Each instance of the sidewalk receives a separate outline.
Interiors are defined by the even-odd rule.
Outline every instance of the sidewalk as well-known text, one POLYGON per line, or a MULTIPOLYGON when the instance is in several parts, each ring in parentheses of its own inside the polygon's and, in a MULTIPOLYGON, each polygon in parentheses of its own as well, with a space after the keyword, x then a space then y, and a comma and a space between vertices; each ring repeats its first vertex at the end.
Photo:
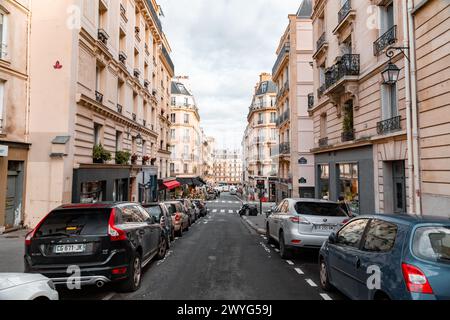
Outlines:
POLYGON ((243 220, 253 229, 260 234, 265 234, 266 232, 266 228, 265 221, 266 217, 264 213, 263 215, 253 216, 242 216, 243 220))
POLYGON ((23 260, 24 252, 24 243, 26 234, 30 231, 27 230, 21 230, 1 235, 0 236, 0 272, 5 272, 22 273, 24 270, 23 260))

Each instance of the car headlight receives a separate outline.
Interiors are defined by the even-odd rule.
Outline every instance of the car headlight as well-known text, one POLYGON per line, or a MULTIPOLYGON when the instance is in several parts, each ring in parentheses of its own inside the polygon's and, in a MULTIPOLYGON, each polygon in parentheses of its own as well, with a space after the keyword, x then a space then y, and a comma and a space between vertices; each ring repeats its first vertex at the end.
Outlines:
POLYGON ((55 285, 52 280, 49 280, 47 283, 49 287, 53 290, 57 290, 56 289, 55 285))

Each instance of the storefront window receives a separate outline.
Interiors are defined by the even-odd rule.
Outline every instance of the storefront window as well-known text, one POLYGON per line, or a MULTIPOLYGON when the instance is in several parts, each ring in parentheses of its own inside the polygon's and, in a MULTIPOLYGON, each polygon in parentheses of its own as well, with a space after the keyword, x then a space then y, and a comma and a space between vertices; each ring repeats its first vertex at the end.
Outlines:
POLYGON ((106 181, 96 181, 94 182, 90 182, 82 183, 81 186, 80 202, 83 203, 94 203, 101 202, 105 200, 104 195, 105 197, 106 181))
POLYGON ((320 179, 319 184, 319 198, 329 200, 329 165, 319 165, 319 173, 320 179))
POLYGON ((115 180, 114 185, 114 191, 113 195, 114 201, 122 202, 120 201, 126 201, 127 196, 126 192, 127 188, 127 182, 129 182, 125 179, 118 179, 120 180, 115 180))
POLYGON ((359 214, 359 179, 358 164, 339 164, 339 196, 340 200, 344 200, 349 206, 351 211, 355 214, 359 214))

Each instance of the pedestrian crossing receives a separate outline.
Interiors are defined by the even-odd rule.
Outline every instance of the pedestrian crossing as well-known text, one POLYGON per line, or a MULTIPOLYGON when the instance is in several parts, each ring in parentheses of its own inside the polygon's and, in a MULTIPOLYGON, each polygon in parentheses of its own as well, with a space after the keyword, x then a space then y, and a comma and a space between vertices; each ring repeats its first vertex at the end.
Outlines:
POLYGON ((232 210, 218 209, 214 209, 210 211, 213 213, 225 214, 228 213, 230 214, 239 213, 239 210, 232 210))
POLYGON ((214 203, 229 204, 240 204, 243 202, 237 201, 222 201, 216 200, 214 201, 207 201, 207 203, 214 203))

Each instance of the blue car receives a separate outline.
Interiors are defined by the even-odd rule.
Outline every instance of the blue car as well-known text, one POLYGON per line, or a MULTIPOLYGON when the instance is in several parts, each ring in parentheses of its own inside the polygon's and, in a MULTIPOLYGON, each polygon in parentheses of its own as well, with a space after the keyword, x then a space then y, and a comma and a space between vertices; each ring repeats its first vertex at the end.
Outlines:
POLYGON ((450 219, 440 217, 422 217, 410 215, 375 215, 371 216, 360 216, 350 221, 337 232, 332 234, 322 247, 319 256, 320 284, 324 290, 329 291, 336 288, 350 298, 357 300, 450 300, 450 219))

